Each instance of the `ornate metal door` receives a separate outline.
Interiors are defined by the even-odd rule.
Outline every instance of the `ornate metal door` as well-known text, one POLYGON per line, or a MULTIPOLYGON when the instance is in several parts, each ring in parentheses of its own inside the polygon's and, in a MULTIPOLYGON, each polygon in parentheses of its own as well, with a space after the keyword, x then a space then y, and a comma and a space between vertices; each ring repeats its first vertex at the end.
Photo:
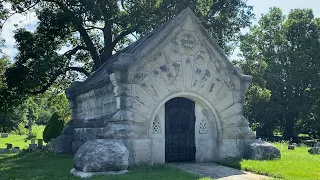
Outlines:
POLYGON ((175 98, 168 101, 165 105, 165 158, 166 162, 195 162, 195 151, 196 153, 195 146, 195 103, 189 99, 178 97, 180 98, 175 98))

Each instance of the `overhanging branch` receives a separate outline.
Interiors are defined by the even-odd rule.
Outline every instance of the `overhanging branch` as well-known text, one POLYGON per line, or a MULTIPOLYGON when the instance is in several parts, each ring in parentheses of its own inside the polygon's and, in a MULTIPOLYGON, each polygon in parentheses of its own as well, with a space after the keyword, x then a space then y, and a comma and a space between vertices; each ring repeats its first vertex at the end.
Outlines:
POLYGON ((127 29, 128 30, 122 32, 115 38, 113 42, 113 46, 114 46, 122 39, 126 36, 136 31, 135 30, 134 28, 131 28, 127 29))
POLYGON ((85 74, 88 78, 90 75, 90 74, 85 68, 81 67, 69 67, 69 70, 75 71, 85 74))
POLYGON ((86 47, 82 46, 76 46, 76 47, 70 50, 63 54, 65 56, 69 59, 72 58, 70 57, 76 53, 78 52, 76 51, 83 50, 88 50, 86 47))

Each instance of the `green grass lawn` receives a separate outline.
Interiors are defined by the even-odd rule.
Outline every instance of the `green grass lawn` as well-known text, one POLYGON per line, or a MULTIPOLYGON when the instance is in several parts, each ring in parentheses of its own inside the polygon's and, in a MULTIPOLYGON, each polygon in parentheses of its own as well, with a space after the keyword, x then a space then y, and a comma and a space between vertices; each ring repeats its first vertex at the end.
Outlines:
MULTIPOLYGON (((294 150, 287 150, 287 144, 276 143, 275 145, 280 149, 282 157, 280 160, 265 161, 249 160, 234 161, 222 164, 260 174, 287 180, 320 180, 320 155, 312 155, 307 152, 310 147, 298 147, 294 150)), ((8 154, 0 154, 0 180, 15 179, 31 179, 35 180, 40 179, 80 179, 70 175, 69 172, 72 168, 72 156, 57 156, 51 153, 45 153, 38 152, 34 153, 8 154)), ((97 176, 91 179, 120 179, 131 179, 160 180, 164 179, 168 180, 173 179, 189 180, 194 179, 199 179, 199 177, 195 175, 183 172, 183 171, 173 167, 165 165, 160 166, 146 167, 137 167, 130 169, 130 172, 124 175, 97 176)), ((10 134, 8 138, 0 138, 0 148, 5 147, 5 143, 10 143, 21 148, 26 147, 30 143, 30 139, 26 144, 23 140, 28 136, 24 135, 22 136, 10 134)), ((38 133, 37 138, 42 138, 42 133, 38 133)))
MULTIPOLYGON (((0 180, 8 180, 15 179, 20 180, 24 179, 29 180, 38 180, 42 179, 51 180, 63 180, 82 179, 73 176, 68 172, 73 168, 72 161, 73 156, 57 156, 52 153, 45 153, 38 152, 34 153, 22 153, 17 155, 15 154, 0 154, 0 180)), ((123 175, 95 176, 89 179, 96 180, 102 179, 107 180, 194 180, 199 179, 199 176, 185 172, 177 168, 166 165, 156 165, 158 166, 144 167, 136 167, 129 169, 129 172, 123 175)), ((209 180, 209 178, 203 178, 200 180, 209 180)))
POLYGON ((278 147, 281 152, 281 156, 282 156, 280 160, 263 161, 251 160, 243 160, 239 162, 224 163, 222 164, 230 166, 240 168, 243 170, 252 172, 260 174, 274 177, 287 180, 320 180, 320 155, 312 155, 307 152, 310 147, 296 147, 295 150, 287 150, 287 144, 274 143, 274 145, 278 147))
MULTIPOLYGON (((28 146, 31 142, 31 140, 29 140, 26 142, 23 141, 27 138, 27 135, 21 135, 10 133, 9 134, 8 138, 0 138, 0 148, 4 148, 6 147, 6 143, 10 143, 13 144, 13 147, 20 147, 20 149, 27 148, 28 146)), ((46 126, 33 126, 33 134, 36 136, 35 139, 42 139, 42 134, 45 127, 46 126)))

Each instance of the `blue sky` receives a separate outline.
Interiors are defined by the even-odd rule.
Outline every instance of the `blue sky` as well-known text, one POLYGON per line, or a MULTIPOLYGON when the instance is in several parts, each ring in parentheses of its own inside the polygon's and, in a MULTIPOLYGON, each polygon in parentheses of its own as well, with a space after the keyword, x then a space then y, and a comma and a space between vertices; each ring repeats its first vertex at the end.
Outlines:
MULTIPOLYGON (((287 15, 291 9, 300 8, 310 8, 313 10, 315 17, 320 17, 320 0, 248 0, 247 3, 254 6, 253 12, 256 14, 256 20, 254 23, 261 17, 261 14, 266 14, 270 8, 275 6, 281 8, 284 14, 287 15)), ((30 13, 24 16, 20 15, 13 16, 9 19, 5 25, 1 34, 1 37, 5 39, 6 43, 5 42, 6 47, 2 48, 3 52, 10 56, 11 60, 17 54, 17 50, 14 48, 15 42, 13 37, 14 33, 12 32, 16 29, 13 24, 17 24, 21 27, 25 27, 30 30, 34 29, 35 26, 38 21, 34 13, 30 13)), ((231 59, 236 58, 236 56, 232 54, 231 59)), ((233 53, 237 55, 237 52, 233 53)))
POLYGON ((300 8, 308 8, 312 9, 315 15, 315 17, 320 17, 320 0, 248 0, 247 3, 254 6, 254 8, 253 10, 256 15, 257 18, 261 17, 261 14, 266 14, 268 11, 270 7, 274 7, 275 6, 281 8, 281 9, 286 16, 290 11, 291 9, 300 8))

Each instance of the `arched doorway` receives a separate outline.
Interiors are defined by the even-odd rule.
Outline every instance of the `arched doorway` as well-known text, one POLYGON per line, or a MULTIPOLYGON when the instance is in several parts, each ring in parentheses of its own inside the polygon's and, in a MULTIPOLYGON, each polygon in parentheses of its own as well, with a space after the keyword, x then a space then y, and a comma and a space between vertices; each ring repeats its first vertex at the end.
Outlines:
POLYGON ((195 102, 186 98, 181 97, 177 97, 170 100, 165 104, 165 162, 195 162, 196 149, 195 146, 195 102))

